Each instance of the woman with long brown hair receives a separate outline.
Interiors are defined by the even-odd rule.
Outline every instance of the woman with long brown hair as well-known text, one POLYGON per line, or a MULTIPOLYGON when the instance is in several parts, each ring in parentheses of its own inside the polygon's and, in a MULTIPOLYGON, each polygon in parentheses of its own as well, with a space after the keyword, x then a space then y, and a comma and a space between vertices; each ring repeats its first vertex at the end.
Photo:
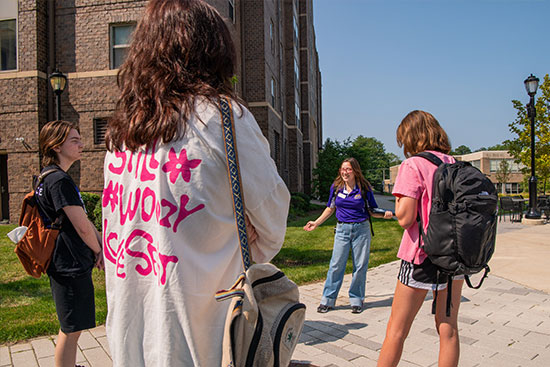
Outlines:
POLYGON ((321 301, 317 311, 324 314, 334 307, 344 277, 347 260, 351 248, 353 263, 353 273, 349 291, 349 296, 352 313, 361 313, 365 296, 366 276, 370 254, 371 229, 368 219, 371 215, 388 219, 393 215, 391 211, 386 211, 382 214, 370 213, 369 208, 373 209, 378 207, 370 183, 364 178, 358 162, 355 158, 347 158, 342 162, 338 175, 331 186, 327 207, 315 221, 309 221, 303 228, 307 231, 312 231, 328 219, 332 214, 336 212, 337 223, 332 256, 329 267, 321 301))
POLYGON ((215 292, 228 287, 243 269, 230 189, 223 140, 219 101, 221 97, 231 100, 241 170, 242 186, 250 229, 255 229, 249 239, 253 262, 267 262, 276 255, 283 243, 290 195, 271 158, 268 144, 251 113, 239 103, 232 88, 235 52, 229 31, 217 11, 201 0, 150 0, 134 34, 125 63, 121 67, 118 78, 121 95, 115 114, 109 124, 106 140, 108 151, 104 164, 105 180, 103 206, 107 298, 108 304, 107 333, 114 366, 220 366, 223 331, 228 302, 215 302, 215 292))

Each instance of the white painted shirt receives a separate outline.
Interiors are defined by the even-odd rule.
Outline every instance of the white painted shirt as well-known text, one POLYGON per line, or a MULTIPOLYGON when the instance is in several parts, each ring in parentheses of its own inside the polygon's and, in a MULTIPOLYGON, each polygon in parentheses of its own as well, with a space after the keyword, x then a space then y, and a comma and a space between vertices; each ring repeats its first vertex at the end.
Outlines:
MULTIPOLYGON (((219 110, 208 102, 197 102, 196 112, 200 119, 194 116, 188 121, 186 133, 182 139, 133 153, 127 152, 107 153, 104 166, 103 227, 108 314, 107 319, 107 334, 114 367, 220 366, 223 329, 229 301, 218 303, 214 297, 216 291, 229 288, 243 268, 232 204, 219 110)), ((290 195, 271 158, 268 144, 251 113, 233 102, 237 147, 247 214, 259 237, 250 247, 253 260, 259 263, 270 261, 279 251, 284 240, 290 195)))

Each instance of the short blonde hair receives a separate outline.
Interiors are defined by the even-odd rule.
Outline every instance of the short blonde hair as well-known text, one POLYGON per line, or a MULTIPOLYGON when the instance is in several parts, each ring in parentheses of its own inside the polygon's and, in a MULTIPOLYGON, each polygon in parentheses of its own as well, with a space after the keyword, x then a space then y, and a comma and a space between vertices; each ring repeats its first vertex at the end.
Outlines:
POLYGON ((79 131, 78 127, 75 123, 61 120, 55 120, 44 125, 40 132, 39 141, 40 151, 43 157, 42 162, 43 167, 45 167, 54 164, 59 164, 59 160, 57 154, 54 149, 62 144, 66 141, 71 130, 72 129, 79 131))
POLYGON ((409 113, 402 121, 397 129, 397 142, 399 147, 403 147, 405 157, 409 157, 425 150, 433 150, 447 154, 451 151, 451 146, 447 134, 433 115, 427 112, 419 110, 416 110, 409 113))

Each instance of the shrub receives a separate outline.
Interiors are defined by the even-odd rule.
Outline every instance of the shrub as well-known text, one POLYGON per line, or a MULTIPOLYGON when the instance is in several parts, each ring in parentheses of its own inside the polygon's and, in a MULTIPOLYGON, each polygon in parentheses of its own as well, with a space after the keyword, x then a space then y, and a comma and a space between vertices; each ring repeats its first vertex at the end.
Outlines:
POLYGON ((96 205, 93 211, 94 216, 94 220, 93 222, 94 224, 100 233, 102 230, 102 204, 101 200, 99 200, 96 205))
POLYGON ((82 194, 81 192, 82 199, 84 203, 88 217, 92 223, 95 223, 95 209, 98 203, 100 203, 100 199, 101 197, 97 194, 93 193, 89 193, 83 192, 82 194))
POLYGON ((305 211, 294 208, 291 206, 289 209, 288 217, 287 218, 287 222, 297 221, 298 217, 302 217, 306 215, 306 213, 305 211))
POLYGON ((290 208, 293 209, 300 211, 307 212, 309 209, 309 201, 307 201, 301 196, 292 193, 290 203, 290 208))
POLYGON ((291 221, 296 220, 297 217, 302 217, 306 215, 311 210, 310 199, 308 195, 303 193, 292 193, 291 196, 289 211, 288 220, 291 221))
POLYGON ((292 193, 293 196, 298 196, 302 198, 308 205, 308 207, 311 200, 311 197, 308 195, 304 193, 300 192, 295 192, 297 193, 292 193))

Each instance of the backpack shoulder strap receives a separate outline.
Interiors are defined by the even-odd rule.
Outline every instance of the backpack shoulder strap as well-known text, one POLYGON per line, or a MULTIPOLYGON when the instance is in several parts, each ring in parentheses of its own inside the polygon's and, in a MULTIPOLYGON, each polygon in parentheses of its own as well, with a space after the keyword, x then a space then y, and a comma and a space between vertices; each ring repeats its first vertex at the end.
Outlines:
POLYGON ((441 166, 444 162, 438 157, 432 153, 425 151, 423 152, 421 152, 414 155, 415 156, 421 157, 429 161, 435 165, 437 166, 441 166))
MULTIPOLYGON (((438 167, 444 164, 444 162, 438 157, 435 154, 425 151, 418 153, 414 155, 425 159, 429 161, 438 167)), ((416 220, 418 224, 419 235, 418 246, 422 248, 422 242, 425 238, 426 235, 423 229, 422 221, 419 213, 417 213, 417 217, 416 220)))
MULTIPOLYGON (((50 225, 54 228, 60 229, 62 225, 64 213, 62 213, 55 218, 55 220, 52 220, 40 206, 39 202, 35 199, 34 201, 36 204, 39 213, 42 217, 43 221, 45 218, 51 223, 47 224, 50 225)), ((44 180, 48 175, 57 171, 62 171, 58 168, 53 168, 43 172, 37 176, 33 176, 33 194, 36 189, 44 180)))
POLYGON ((369 223, 370 224, 371 236, 374 237, 374 233, 372 221, 371 208, 369 204, 367 196, 367 192, 370 191, 367 187, 361 187, 361 193, 365 204, 365 208, 367 211, 369 223))
POLYGON ((50 169, 41 173, 41 174, 37 176, 33 176, 33 190, 37 190, 35 189, 42 183, 46 176, 57 171, 59 171, 61 170, 57 168, 53 168, 51 169, 50 169))

